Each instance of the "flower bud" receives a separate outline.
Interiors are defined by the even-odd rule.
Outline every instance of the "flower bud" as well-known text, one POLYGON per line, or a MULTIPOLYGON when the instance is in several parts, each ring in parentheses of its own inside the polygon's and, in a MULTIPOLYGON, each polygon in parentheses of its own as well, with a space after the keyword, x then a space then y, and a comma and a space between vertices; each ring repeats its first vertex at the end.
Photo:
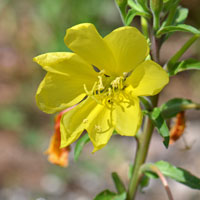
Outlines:
POLYGON ((127 0, 116 0, 116 4, 117 3, 119 7, 124 6, 128 5, 127 4, 127 0))
POLYGON ((163 4, 163 0, 150 0, 150 7, 153 13, 157 15, 158 14, 162 11, 163 4))

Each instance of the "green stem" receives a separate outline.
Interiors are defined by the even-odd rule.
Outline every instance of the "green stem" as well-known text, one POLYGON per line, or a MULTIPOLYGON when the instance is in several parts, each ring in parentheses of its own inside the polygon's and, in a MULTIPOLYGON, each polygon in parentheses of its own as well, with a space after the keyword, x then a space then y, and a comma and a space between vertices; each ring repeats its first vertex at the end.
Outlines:
MULTIPOLYGON (((134 163, 133 173, 131 178, 130 181, 127 196, 127 200, 131 200, 135 197, 139 182, 140 182, 141 175, 140 172, 140 168, 145 161, 147 156, 148 151, 151 138, 153 132, 154 126, 152 122, 148 117, 145 118, 144 130, 138 138, 137 148, 136 155, 134 163)), ((152 96, 152 101, 154 108, 157 104, 158 100, 158 95, 157 95, 153 97, 152 96)))
POLYGON ((148 22, 146 18, 142 17, 141 18, 141 25, 142 31, 146 38, 149 38, 149 33, 148 26, 148 22))
POLYGON ((120 14, 121 19, 124 26, 126 25, 125 21, 126 15, 126 8, 127 2, 126 1, 122 3, 121 3, 116 0, 115 0, 115 4, 120 14))
POLYGON ((177 7, 179 4, 181 0, 178 0, 171 8, 168 15, 167 19, 164 25, 167 26, 172 24, 175 16, 176 10, 177 12, 177 7))
POLYGON ((195 35, 191 37, 182 47, 178 52, 177 50, 177 53, 169 60, 167 65, 168 71, 171 71, 172 70, 174 65, 181 57, 187 50, 199 37, 198 35, 195 35))
POLYGON ((159 14, 153 14, 153 27, 155 34, 156 32, 160 27, 160 18, 159 14))

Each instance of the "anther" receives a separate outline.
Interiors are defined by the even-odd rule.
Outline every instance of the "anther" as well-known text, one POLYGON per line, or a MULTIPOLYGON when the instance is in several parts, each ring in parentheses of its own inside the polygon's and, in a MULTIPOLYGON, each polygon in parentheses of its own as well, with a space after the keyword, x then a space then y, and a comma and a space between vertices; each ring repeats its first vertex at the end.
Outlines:
POLYGON ((100 76, 98 76, 99 81, 98 86, 98 90, 103 90, 104 88, 102 80, 102 77, 100 76))
POLYGON ((128 76, 128 73, 127 72, 123 72, 123 76, 126 77, 128 76))
POLYGON ((88 92, 87 88, 85 83, 83 86, 86 94, 89 95, 89 90, 88 92))
POLYGON ((104 75, 105 74, 105 70, 104 69, 99 72, 100 75, 104 75))
POLYGON ((86 117, 83 121, 84 124, 88 123, 88 119, 86 117))

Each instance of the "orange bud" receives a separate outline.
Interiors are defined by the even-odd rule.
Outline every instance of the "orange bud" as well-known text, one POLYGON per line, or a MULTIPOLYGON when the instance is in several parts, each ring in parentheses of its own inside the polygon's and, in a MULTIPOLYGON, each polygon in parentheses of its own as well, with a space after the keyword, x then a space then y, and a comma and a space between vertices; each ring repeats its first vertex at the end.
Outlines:
POLYGON ((170 142, 168 143, 173 144, 175 142, 183 135, 185 127, 185 115, 184 111, 180 112, 176 115, 176 120, 174 126, 171 128, 170 133, 170 142))

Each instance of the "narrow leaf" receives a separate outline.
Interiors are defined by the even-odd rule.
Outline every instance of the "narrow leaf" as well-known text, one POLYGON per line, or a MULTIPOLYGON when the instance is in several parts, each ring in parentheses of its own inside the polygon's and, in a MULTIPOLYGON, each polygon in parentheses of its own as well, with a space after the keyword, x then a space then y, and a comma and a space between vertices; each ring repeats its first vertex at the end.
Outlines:
POLYGON ((170 76, 176 75, 177 73, 188 70, 200 70, 200 61, 193 59, 189 59, 176 63, 173 67, 173 68, 169 73, 170 76))
POLYGON ((116 189, 120 195, 121 192, 122 193, 126 191, 126 189, 122 181, 116 172, 113 172, 112 174, 112 178, 115 184, 116 189))
POLYGON ((141 6, 144 10, 148 12, 149 11, 148 6, 148 1, 144 0, 136 0, 137 4, 141 6))
POLYGON ((166 34, 172 32, 182 31, 183 32, 187 32, 200 36, 200 30, 199 30, 192 26, 184 24, 178 24, 180 25, 172 26, 167 26, 163 27, 157 31, 156 35, 159 37, 164 34, 166 34))
POLYGON ((200 178, 197 177, 192 174, 188 171, 184 169, 177 167, 176 167, 169 163, 164 161, 158 161, 160 162, 156 162, 155 164, 163 174, 164 175, 171 178, 172 179, 185 185, 191 188, 200 190, 200 178))
POLYGON ((139 11, 143 11, 143 9, 139 4, 132 0, 128 0, 128 5, 132 8, 139 11))
POLYGON ((173 8, 174 4, 175 6, 178 0, 163 0, 163 5, 164 3, 163 7, 163 11, 166 12, 168 12, 172 6, 173 8))
POLYGON ((175 15, 175 24, 174 22, 175 25, 179 24, 183 24, 185 21, 188 15, 189 11, 187 8, 184 8, 180 6, 177 8, 177 11, 175 15))
POLYGON ((165 103, 160 107, 162 116, 166 119, 171 118, 176 116, 176 114, 180 112, 185 110, 185 106, 193 103, 192 102, 192 101, 188 99, 179 98, 175 98, 173 99, 172 99, 165 103))
POLYGON ((164 142, 165 147, 168 148, 169 142, 169 130, 167 126, 166 122, 163 117, 162 117, 160 108, 154 108, 154 109, 150 115, 150 117, 153 122, 159 133, 164 139, 163 144, 164 142))
POLYGON ((79 157, 81 152, 82 152, 83 147, 90 141, 90 139, 87 133, 79 139, 76 144, 74 151, 74 160, 77 161, 79 157))
POLYGON ((144 175, 143 175, 142 179, 141 179, 139 187, 140 187, 140 191, 142 192, 144 188, 145 188, 149 185, 150 181, 150 178, 148 176, 144 175))
POLYGON ((134 18, 137 16, 149 17, 149 14, 141 11, 136 10, 133 8, 129 10, 127 16, 126 14, 125 23, 126 25, 130 25, 134 18))
POLYGON ((106 190, 102 192, 95 197, 94 200, 125 200, 126 198, 126 193, 118 194, 116 194, 108 190, 106 190))

